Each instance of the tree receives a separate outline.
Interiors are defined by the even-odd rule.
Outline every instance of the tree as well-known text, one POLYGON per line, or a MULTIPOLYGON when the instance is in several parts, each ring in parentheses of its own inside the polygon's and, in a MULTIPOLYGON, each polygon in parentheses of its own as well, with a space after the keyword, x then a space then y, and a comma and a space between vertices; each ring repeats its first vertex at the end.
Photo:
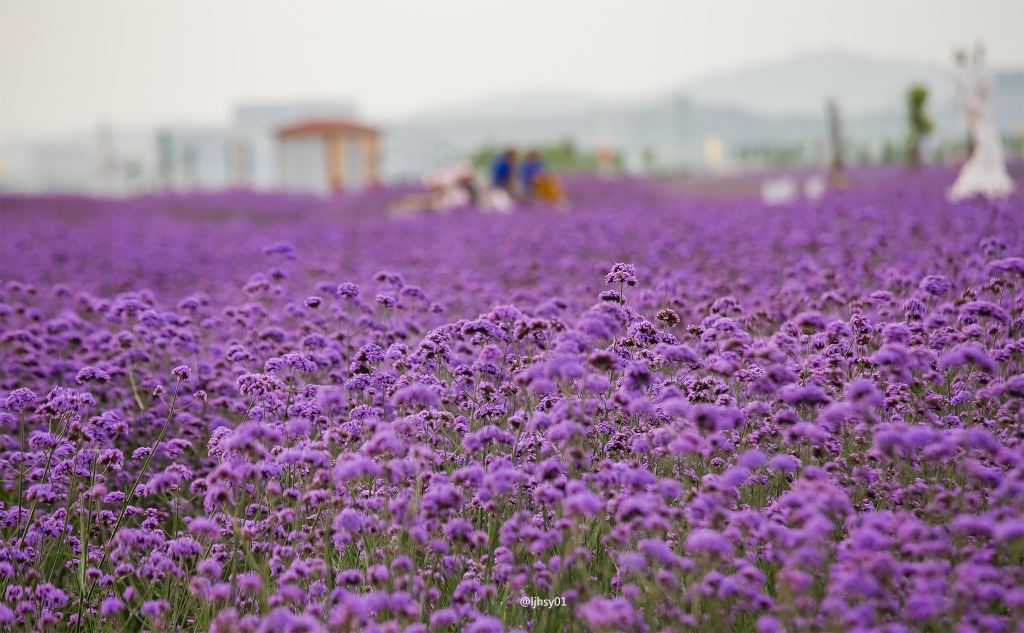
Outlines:
POLYGON ((923 162, 922 153, 922 144, 925 137, 932 132, 934 124, 925 111, 928 95, 928 88, 921 84, 914 84, 907 90, 907 107, 909 134, 908 145, 910 164, 915 168, 920 168, 923 162))

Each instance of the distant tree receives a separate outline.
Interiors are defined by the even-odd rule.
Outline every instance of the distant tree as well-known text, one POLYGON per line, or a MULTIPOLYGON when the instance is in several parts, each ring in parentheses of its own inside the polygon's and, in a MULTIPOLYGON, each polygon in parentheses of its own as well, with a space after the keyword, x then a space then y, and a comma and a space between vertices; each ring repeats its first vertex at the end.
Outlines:
POLYGON ((938 143, 933 143, 930 153, 930 159, 934 162, 940 163, 955 159, 966 155, 967 150, 967 146, 965 142, 961 140, 952 141, 948 140, 938 143))
POLYGON ((480 169, 488 169, 494 160, 503 149, 502 147, 491 144, 488 144, 478 149, 471 154, 469 160, 474 167, 480 169))
MULTIPOLYGON (((598 164, 596 153, 592 151, 583 151, 570 139, 566 138, 546 145, 535 145, 520 147, 521 152, 531 149, 539 151, 543 160, 552 170, 567 172, 591 172, 597 170, 598 164)), ((487 169, 500 152, 504 150, 505 146, 485 145, 470 154, 469 160, 473 166, 479 169, 487 169)), ((616 170, 622 170, 622 159, 621 154, 616 154, 614 165, 616 170)))
POLYGON ((1003 138, 1003 143, 1008 155, 1024 155, 1024 129, 1020 129, 1016 135, 1005 135, 1003 138))
POLYGON ((920 168, 923 162, 922 151, 922 144, 925 137, 933 130, 934 124, 925 111, 928 95, 928 88, 921 84, 914 84, 908 89, 906 99, 909 131, 908 146, 908 152, 910 163, 914 168, 920 168))
POLYGON ((734 150, 735 157, 744 165, 759 168, 788 168, 806 162, 806 146, 800 142, 786 143, 782 142, 765 143, 741 145, 734 150))
POLYGON ((855 150, 856 160, 859 165, 869 165, 873 159, 872 150, 871 146, 865 143, 861 143, 856 146, 855 150))
POLYGON ((645 173, 653 173, 657 168, 657 156, 655 150, 649 146, 644 146, 642 154, 643 169, 645 173))

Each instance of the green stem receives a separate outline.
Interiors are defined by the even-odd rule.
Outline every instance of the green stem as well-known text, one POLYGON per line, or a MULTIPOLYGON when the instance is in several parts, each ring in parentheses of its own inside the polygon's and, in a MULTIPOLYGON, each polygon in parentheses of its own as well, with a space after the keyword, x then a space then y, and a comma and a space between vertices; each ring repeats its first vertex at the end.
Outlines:
MULTIPOLYGON (((146 457, 138 474, 125 498, 123 507, 108 538, 108 542, 112 543, 124 520, 128 509, 134 500, 137 489, 161 443, 172 420, 180 383, 180 378, 175 382, 175 388, 165 421, 150 452, 146 457)), ((90 601, 97 583, 92 582, 84 600, 80 599, 75 626, 75 632, 80 629, 84 606, 85 602, 90 601)), ((100 569, 106 561, 108 554, 105 548, 98 566, 100 569)))

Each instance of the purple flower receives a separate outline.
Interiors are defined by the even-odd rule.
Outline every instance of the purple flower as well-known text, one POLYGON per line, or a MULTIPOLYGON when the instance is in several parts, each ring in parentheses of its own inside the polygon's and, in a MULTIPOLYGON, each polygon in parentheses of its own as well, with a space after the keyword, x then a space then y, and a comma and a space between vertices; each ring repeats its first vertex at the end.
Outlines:
POLYGON ((964 345, 944 355, 941 359, 939 364, 942 369, 951 369, 967 365, 972 365, 988 373, 996 373, 999 367, 986 352, 979 347, 974 345, 964 345))
POLYGON ((685 540, 685 548, 687 552, 694 553, 704 553, 717 554, 723 556, 731 555, 733 551, 733 546, 725 536, 718 532, 708 529, 701 528, 695 530, 688 534, 685 540))
POLYGON ((767 462, 767 458, 763 452, 757 449, 751 449, 740 455, 737 459, 737 465, 753 470, 762 467, 767 462))
POLYGON ((163 599, 145 601, 139 611, 145 616, 152 619, 159 619, 171 606, 169 602, 163 599))
POLYGON ((772 457, 769 461, 768 466, 772 469, 784 473, 793 473, 800 467, 801 463, 799 459, 793 456, 784 454, 780 454, 772 457))
POLYGON ((638 285, 638 281, 636 269, 634 265, 619 262, 613 265, 610 271, 605 277, 605 283, 609 285, 618 284, 622 284, 632 287, 638 285))
POLYGON ((211 559, 204 559, 197 564, 196 569, 203 575, 211 579, 216 579, 221 576, 222 566, 218 561, 211 559))
POLYGON ((451 608, 442 608, 432 613, 429 619, 431 627, 436 628, 443 628, 451 626, 455 624, 459 621, 459 617, 456 611, 451 608))
POLYGON ((80 385, 88 382, 105 383, 111 380, 110 374, 103 370, 92 366, 87 366, 80 369, 76 375, 76 380, 80 385))
POLYGON ((466 633, 504 633, 504 626, 498 618, 491 616, 479 616, 472 622, 462 629, 466 633))
POLYGON ((294 246, 286 242, 276 242, 263 248, 263 253, 266 255, 275 255, 280 256, 287 260, 295 260, 297 257, 294 246))
POLYGON ((830 400, 825 392, 819 387, 815 385, 806 385, 802 386, 792 385, 787 385, 780 390, 779 395, 782 400, 788 404, 795 405, 812 405, 827 404, 830 400))
POLYGON ((627 599, 620 597, 613 598, 595 597, 580 605, 576 610, 577 614, 585 624, 595 630, 616 630, 625 629, 632 626, 634 618, 634 609, 627 599))
POLYGON ((577 630, 638 633, 702 629, 907 631, 925 627, 1007 633, 1024 607, 1020 576, 1024 355, 1024 196, 946 202, 953 171, 938 165, 911 178, 883 167, 856 171, 862 186, 772 209, 741 195, 699 196, 642 179, 568 178, 566 214, 538 204, 503 215, 466 210, 390 217, 422 197, 408 188, 379 186, 323 198, 282 192, 168 193, 100 200, 79 196, 4 196, 0 273, 0 468, 3 472, 0 628, 37 630, 145 628, 267 633, 577 630), (515 605, 522 598, 565 598, 562 606, 515 605))
POLYGON ((1024 518, 1017 518, 1005 521, 997 525, 993 532, 993 536, 996 541, 1000 543, 1007 543, 1024 537, 1024 518))
POLYGON ((19 412, 32 407, 37 402, 37 396, 32 390, 25 388, 19 388, 12 391, 4 400, 4 408, 13 412, 19 412))
POLYGON ((881 405, 883 401, 882 398, 874 384, 870 381, 862 378, 858 378, 850 382, 847 389, 847 399, 852 403, 869 407, 876 407, 881 405))
POLYGON ((412 405, 416 404, 429 407, 437 407, 440 403, 440 399, 433 389, 425 385, 414 383, 398 390, 392 397, 392 402, 396 405, 412 405))
POLYGON ((564 502, 565 511, 570 515, 580 515, 585 517, 592 518, 604 510, 604 504, 600 498, 588 490, 583 490, 565 497, 564 502))
POLYGON ((951 288, 951 283, 946 277, 939 275, 928 275, 923 278, 918 287, 925 292, 932 295, 939 296, 946 294, 951 288))
POLYGON ((124 603, 117 596, 111 595, 103 599, 101 606, 101 613, 106 616, 113 615, 121 612, 125 607, 124 603))
POLYGON ((259 593, 263 588, 263 582, 259 574, 254 572, 247 572, 237 575, 236 580, 237 585, 240 592, 246 595, 253 595, 259 593))
POLYGON ((785 633, 785 629, 779 620, 772 616, 764 615, 757 620, 755 628, 758 633, 785 633))
POLYGON ((346 282, 339 285, 336 290, 336 294, 340 298, 354 299, 358 297, 360 289, 358 285, 346 282))

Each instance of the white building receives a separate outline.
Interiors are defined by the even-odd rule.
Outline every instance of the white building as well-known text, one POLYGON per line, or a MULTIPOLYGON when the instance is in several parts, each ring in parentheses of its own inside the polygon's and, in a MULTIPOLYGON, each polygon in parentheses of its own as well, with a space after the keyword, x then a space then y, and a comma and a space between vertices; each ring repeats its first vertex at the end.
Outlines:
POLYGON ((355 114, 355 108, 351 103, 330 101, 304 101, 300 102, 275 102, 242 104, 235 109, 230 126, 230 132, 239 172, 238 177, 246 186, 258 189, 271 189, 281 186, 280 165, 276 135, 280 128, 304 120, 315 118, 352 118, 355 114))
POLYGON ((345 190, 355 190, 378 182, 379 172, 379 132, 374 128, 345 119, 310 119, 282 127, 277 133, 280 155, 280 183, 286 190, 322 194, 327 194, 345 190))
POLYGON ((156 133, 156 181, 161 189, 176 190, 213 190, 226 188, 234 184, 230 178, 229 145, 229 136, 223 129, 214 127, 179 127, 164 127, 156 133))

